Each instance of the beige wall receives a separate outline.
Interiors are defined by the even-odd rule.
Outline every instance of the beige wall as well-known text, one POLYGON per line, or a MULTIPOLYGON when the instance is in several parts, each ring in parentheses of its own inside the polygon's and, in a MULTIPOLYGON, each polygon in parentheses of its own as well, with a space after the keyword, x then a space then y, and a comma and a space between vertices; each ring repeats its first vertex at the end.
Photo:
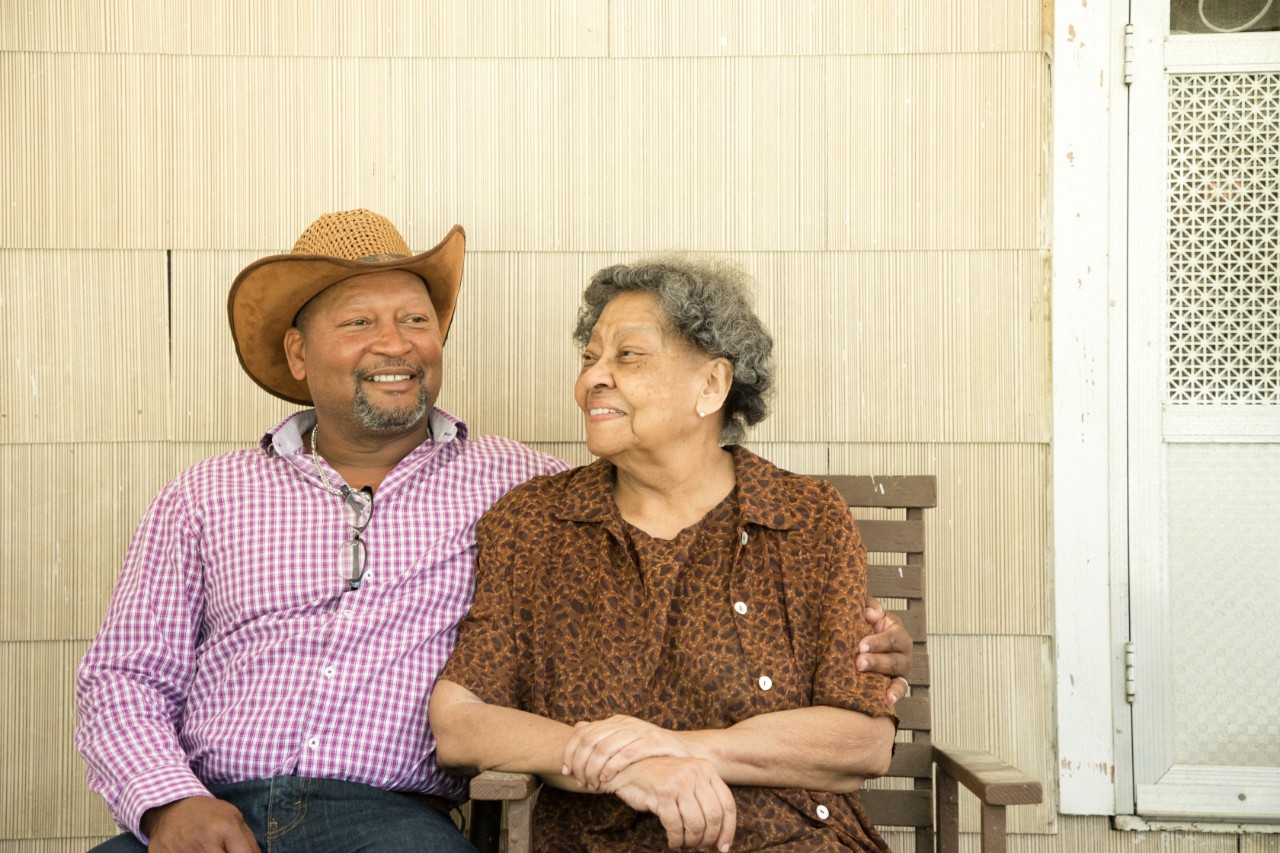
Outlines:
MULTIPOLYGON (((286 412, 240 374, 225 330, 225 293, 237 270, 257 256, 287 249, 301 228, 322 211, 366 205, 392 217, 415 248, 429 248, 455 220, 468 228, 470 253, 442 402, 482 431, 503 433, 582 462, 586 458, 568 391, 576 357, 567 339, 578 291, 589 274, 604 263, 670 247, 731 255, 760 278, 759 309, 779 339, 780 380, 774 415, 752 438, 759 450, 796 471, 938 474, 941 504, 929 519, 935 570, 931 582, 937 738, 989 748, 1046 782, 1046 804, 1014 814, 1015 850, 1125 849, 1135 836, 1108 832, 1105 821, 1057 816, 1047 492, 1050 410, 1046 219, 1049 69, 1041 4, 1022 0, 816 0, 804 3, 649 0, 362 0, 347 2, 4 0, 0 7, 0 297, 0 455, 6 484, 0 491, 0 677, 8 687, 0 709, 0 850, 78 850, 114 830, 71 747, 73 666, 99 623, 130 531, 158 486, 191 461, 251 441, 286 412)), ((1160 850, 1227 850, 1165 835, 1160 850)))

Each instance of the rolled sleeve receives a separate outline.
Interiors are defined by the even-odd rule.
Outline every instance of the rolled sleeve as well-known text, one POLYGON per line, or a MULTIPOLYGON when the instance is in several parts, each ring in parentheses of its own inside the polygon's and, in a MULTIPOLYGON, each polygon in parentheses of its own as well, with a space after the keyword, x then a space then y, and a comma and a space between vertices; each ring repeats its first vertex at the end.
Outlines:
POLYGON ((888 677, 877 673, 859 672, 855 665, 859 643, 871 632, 863 614, 867 590, 867 555, 855 525, 844 502, 832 487, 832 501, 821 523, 822 560, 830 567, 821 598, 816 661, 813 690, 814 704, 843 708, 874 717, 897 718, 887 700, 888 677))

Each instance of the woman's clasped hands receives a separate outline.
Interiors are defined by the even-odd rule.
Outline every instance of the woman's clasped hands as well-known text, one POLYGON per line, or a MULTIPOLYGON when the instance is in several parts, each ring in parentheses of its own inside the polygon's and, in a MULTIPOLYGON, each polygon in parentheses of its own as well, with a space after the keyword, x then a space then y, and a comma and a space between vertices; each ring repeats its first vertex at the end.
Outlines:
POLYGON ((565 746, 562 774, 573 777, 582 788, 614 794, 632 808, 657 815, 667 833, 670 848, 730 850, 736 826, 736 813, 733 795, 710 761, 695 754, 682 735, 630 716, 617 715, 601 721, 576 723, 574 735, 565 746))

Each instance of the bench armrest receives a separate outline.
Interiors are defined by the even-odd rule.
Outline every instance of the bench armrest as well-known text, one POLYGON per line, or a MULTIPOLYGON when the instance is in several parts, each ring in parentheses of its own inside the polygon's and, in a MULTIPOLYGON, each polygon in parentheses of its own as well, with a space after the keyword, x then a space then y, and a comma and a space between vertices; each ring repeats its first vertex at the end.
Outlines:
POLYGON ((985 751, 962 748, 934 743, 934 762, 943 770, 978 797, 981 802, 987 805, 1019 805, 1040 803, 1043 798, 1042 784, 1015 767, 1004 763, 985 751))
POLYGON ((528 798, 540 786, 537 778, 529 773, 515 773, 489 770, 482 772, 470 780, 470 798, 476 800, 487 800, 516 801, 528 798))

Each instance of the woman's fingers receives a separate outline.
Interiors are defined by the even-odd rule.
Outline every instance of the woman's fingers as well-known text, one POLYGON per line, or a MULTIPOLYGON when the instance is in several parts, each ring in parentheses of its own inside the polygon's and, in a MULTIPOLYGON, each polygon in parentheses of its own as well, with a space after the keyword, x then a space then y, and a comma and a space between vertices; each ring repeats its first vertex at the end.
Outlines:
POLYGON ((579 784, 594 790, 631 764, 645 758, 664 756, 681 757, 689 755, 689 751, 677 734, 632 717, 616 716, 607 720, 577 725, 577 731, 566 746, 562 772, 575 778, 579 784))

